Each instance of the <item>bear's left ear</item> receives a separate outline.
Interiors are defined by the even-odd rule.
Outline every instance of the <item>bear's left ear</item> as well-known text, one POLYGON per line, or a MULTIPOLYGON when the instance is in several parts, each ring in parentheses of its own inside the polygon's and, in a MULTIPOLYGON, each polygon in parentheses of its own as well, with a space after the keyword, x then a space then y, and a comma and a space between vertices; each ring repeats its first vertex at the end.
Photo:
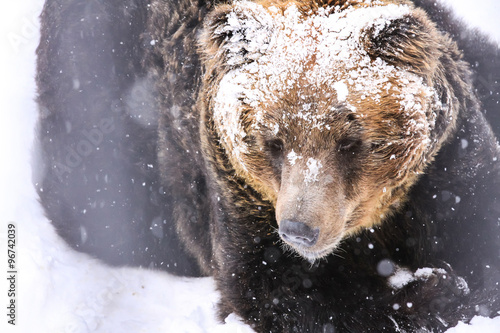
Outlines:
POLYGON ((379 57, 392 65, 405 68, 418 75, 423 76, 432 75, 439 62, 439 58, 443 51, 441 44, 443 39, 432 22, 427 18, 425 13, 418 9, 413 9, 410 13, 383 26, 372 26, 365 31, 365 37, 364 41, 367 52, 373 58, 379 57))
POLYGON ((245 64, 257 59, 266 51, 269 46, 272 34, 273 21, 269 12, 263 7, 254 3, 248 2, 241 2, 231 5, 222 5, 217 8, 206 18, 203 30, 199 38, 200 48, 199 52, 204 56, 205 60, 210 59, 215 59, 222 60, 221 64, 232 66, 237 66, 245 64))

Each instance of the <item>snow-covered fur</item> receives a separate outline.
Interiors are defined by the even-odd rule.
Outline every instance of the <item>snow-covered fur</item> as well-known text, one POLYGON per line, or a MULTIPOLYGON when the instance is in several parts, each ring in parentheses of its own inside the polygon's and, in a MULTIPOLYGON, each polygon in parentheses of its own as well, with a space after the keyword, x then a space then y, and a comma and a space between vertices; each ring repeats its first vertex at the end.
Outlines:
MULTIPOLYGON (((457 22, 439 16, 431 1, 310 1, 272 0, 218 4, 210 1, 47 1, 42 17, 42 35, 38 55, 38 79, 40 112, 41 168, 35 179, 41 200, 58 231, 73 246, 113 264, 132 264, 162 268, 178 274, 213 274, 222 297, 218 308, 222 319, 234 311, 258 332, 439 332, 476 314, 492 316, 500 312, 500 151, 492 129, 481 111, 480 101, 473 92, 489 64, 475 66, 476 76, 449 35, 463 31, 458 42, 470 62, 482 61, 475 49, 478 45, 494 54, 499 49, 485 39, 479 40, 457 22)), ((480 95, 490 119, 495 119, 497 92, 480 95)))

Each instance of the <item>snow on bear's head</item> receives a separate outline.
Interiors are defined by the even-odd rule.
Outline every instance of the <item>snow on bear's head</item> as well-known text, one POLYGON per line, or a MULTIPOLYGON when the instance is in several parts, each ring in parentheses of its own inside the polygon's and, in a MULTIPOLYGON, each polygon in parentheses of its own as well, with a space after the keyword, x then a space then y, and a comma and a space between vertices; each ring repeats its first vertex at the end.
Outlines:
POLYGON ((200 51, 206 72, 202 100, 204 118, 210 120, 228 159, 237 174, 274 206, 281 236, 285 242, 306 258, 313 260, 331 253, 343 238, 378 223, 401 205, 409 188, 425 170, 454 126, 456 110, 450 87, 444 84, 440 45, 450 41, 439 34, 423 13, 404 1, 268 1, 241 1, 218 7, 207 21, 200 38, 200 51))

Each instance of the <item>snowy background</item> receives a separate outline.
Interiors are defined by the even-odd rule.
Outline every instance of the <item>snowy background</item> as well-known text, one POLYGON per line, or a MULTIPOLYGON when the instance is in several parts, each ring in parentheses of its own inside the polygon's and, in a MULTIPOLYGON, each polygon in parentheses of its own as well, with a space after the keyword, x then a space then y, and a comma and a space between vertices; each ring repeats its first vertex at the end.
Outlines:
MULTIPOLYGON (((2 3, 0 13, 0 205, 0 319, 0 332, 61 332, 74 333, 97 332, 129 332, 222 333, 226 332, 243 333, 252 331, 230 315, 224 326, 215 320, 215 306, 218 296, 211 278, 193 279, 172 277, 165 273, 129 268, 110 268, 84 255, 70 250, 63 241, 58 238, 49 222, 44 217, 31 182, 30 157, 37 111, 34 101, 35 91, 34 75, 35 71, 35 49, 38 42, 38 16, 43 4, 43 0, 25 0, 2 3), (17 277, 16 296, 17 314, 15 327, 7 324, 8 287, 7 282, 7 226, 10 222, 15 224, 17 232, 17 277)), ((495 40, 500 41, 500 2, 496 0, 476 0, 473 4, 468 0, 445 0, 456 9, 457 13, 472 25, 477 26, 492 35, 495 40)), ((500 317, 490 319, 476 317, 471 325, 460 324, 447 333, 500 333, 500 317)))

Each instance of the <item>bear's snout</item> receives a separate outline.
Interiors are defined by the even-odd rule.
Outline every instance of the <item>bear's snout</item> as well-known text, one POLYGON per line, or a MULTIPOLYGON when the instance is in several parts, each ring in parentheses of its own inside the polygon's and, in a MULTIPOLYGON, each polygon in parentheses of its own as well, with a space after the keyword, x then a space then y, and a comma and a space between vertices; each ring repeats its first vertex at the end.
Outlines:
MULTIPOLYGON (((325 257, 334 251, 345 233, 346 219, 348 215, 347 206, 341 180, 336 173, 328 172, 317 173, 317 181, 306 183, 303 170, 307 170, 307 165, 298 161, 294 166, 289 165, 284 170, 280 189, 278 193, 275 209, 278 233, 282 241, 307 260, 315 260, 325 257)), ((323 165, 327 165, 327 161, 323 159, 316 159, 323 165)))
POLYGON ((319 228, 312 229, 306 224, 301 222, 297 222, 288 220, 285 220, 280 223, 279 230, 279 234, 282 239, 288 243, 294 246, 304 247, 309 248, 313 246, 317 243, 320 231, 319 228))

